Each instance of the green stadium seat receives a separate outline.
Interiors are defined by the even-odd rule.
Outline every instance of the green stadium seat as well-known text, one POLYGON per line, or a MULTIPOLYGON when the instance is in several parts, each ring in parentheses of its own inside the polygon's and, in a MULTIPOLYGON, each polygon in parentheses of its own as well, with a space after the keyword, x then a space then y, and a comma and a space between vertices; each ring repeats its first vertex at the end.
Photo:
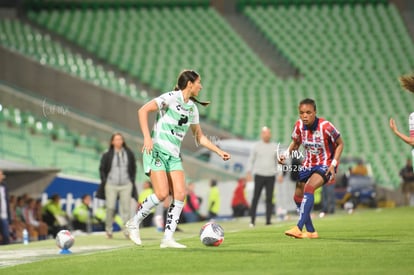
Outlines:
MULTIPOLYGON (((299 0, 291 1, 243 0, 238 4, 242 11, 265 37, 272 43, 297 67, 301 74, 300 78, 283 80, 274 75, 247 46, 215 10, 209 7, 170 7, 154 8, 149 6, 116 8, 70 9, 34 12, 29 15, 31 19, 77 43, 98 57, 146 83, 154 89, 164 91, 171 89, 175 81, 176 73, 184 68, 194 68, 201 71, 203 78, 202 98, 210 99, 213 104, 201 112, 203 116, 238 135, 245 133, 244 138, 258 138, 259 125, 268 124, 278 129, 280 138, 289 137, 292 125, 297 118, 297 103, 304 97, 314 97, 318 104, 318 114, 327 117, 331 116, 339 123, 348 153, 371 156, 370 143, 376 147, 387 146, 399 150, 405 150, 387 133, 380 140, 375 125, 386 122, 388 115, 393 113, 405 122, 403 115, 412 112, 409 95, 401 92, 395 78, 404 70, 412 70, 414 47, 396 7, 382 0, 356 0, 352 2, 323 0, 315 1, 299 0), (197 46, 177 38, 184 37, 187 31, 194 34, 193 40, 199 42, 197 46), (182 55, 183 52, 196 54, 192 56, 182 55), (167 49, 161 45, 170 45, 167 49), (398 93, 402 96, 391 96, 398 93)), ((69 72, 137 99, 143 97, 140 91, 91 64, 87 65, 80 56, 75 63, 73 57, 60 58, 60 54, 68 57, 68 51, 45 38, 40 45, 24 39, 24 35, 0 39, 3 45, 19 48, 22 52, 40 56, 45 63, 65 67, 69 72), (57 54, 51 59, 46 53, 57 54)), ((24 33, 28 30, 8 21, 0 20, 2 30, 19 29, 17 33, 24 33)), ((393 180, 393 176, 386 171, 381 176, 383 184, 393 180)), ((381 171, 380 161, 372 161, 376 171, 381 171)))

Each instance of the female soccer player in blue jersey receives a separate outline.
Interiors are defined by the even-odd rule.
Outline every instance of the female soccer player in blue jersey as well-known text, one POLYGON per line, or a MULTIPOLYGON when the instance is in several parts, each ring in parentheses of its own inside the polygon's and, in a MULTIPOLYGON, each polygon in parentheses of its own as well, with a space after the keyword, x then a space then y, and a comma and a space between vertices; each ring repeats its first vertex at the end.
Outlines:
POLYGON ((216 153, 224 160, 230 159, 230 154, 221 150, 204 135, 199 124, 199 113, 195 102, 206 106, 208 103, 197 101, 196 97, 202 88, 200 75, 193 70, 185 70, 179 74, 175 91, 165 93, 149 102, 138 110, 138 117, 140 126, 144 139, 142 150, 143 156, 143 164, 145 172, 150 178, 153 185, 154 193, 146 198, 135 215, 126 225, 130 238, 136 245, 142 245, 139 233, 139 224, 150 213, 151 209, 167 198, 172 193, 173 199, 167 214, 164 236, 160 248, 185 248, 186 246, 175 241, 173 235, 176 229, 184 203, 185 193, 185 178, 180 153, 181 142, 190 127, 197 143, 216 153), (150 133, 148 124, 148 114, 152 112, 158 112, 154 126, 150 133))
POLYGON ((299 119, 295 124, 292 136, 292 141, 287 150, 280 158, 279 162, 283 165, 286 158, 290 156, 292 151, 299 149, 300 145, 303 145, 305 152, 305 157, 301 165, 299 173, 299 180, 297 184, 294 196, 294 200, 299 208, 299 221, 295 227, 285 232, 286 235, 298 238, 318 238, 318 234, 314 228, 310 214, 314 205, 314 191, 329 181, 334 179, 336 171, 344 145, 339 132, 332 123, 322 118, 316 117, 316 102, 312 99, 303 99, 299 105, 299 119), (301 232, 305 225, 307 232, 301 232))

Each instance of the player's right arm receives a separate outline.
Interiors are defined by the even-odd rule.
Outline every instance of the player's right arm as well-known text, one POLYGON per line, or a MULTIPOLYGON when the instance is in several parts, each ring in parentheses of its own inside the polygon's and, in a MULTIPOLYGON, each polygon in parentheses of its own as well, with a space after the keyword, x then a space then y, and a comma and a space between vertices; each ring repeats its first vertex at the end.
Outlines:
POLYGON ((389 122, 390 127, 396 136, 397 136, 402 140, 408 144, 412 146, 414 146, 414 137, 411 137, 404 134, 399 131, 396 124, 394 119, 391 118, 389 122))
POLYGON ((292 151, 294 151, 298 150, 300 146, 300 142, 299 141, 294 139, 295 140, 292 140, 287 150, 279 156, 278 161, 279 164, 285 164, 285 160, 291 155, 292 151))
POLYGON ((291 155, 292 151, 298 150, 302 142, 301 135, 301 131, 302 125, 300 120, 298 120, 295 124, 291 137, 292 140, 287 150, 279 156, 278 157, 278 163, 283 165, 288 157, 291 155))
POLYGON ((158 111, 158 105, 155 100, 151 100, 140 108, 138 111, 138 119, 139 123, 144 139, 144 143, 142 148, 142 152, 143 154, 145 150, 148 154, 152 151, 153 147, 153 144, 152 139, 150 133, 148 122, 148 113, 158 111))

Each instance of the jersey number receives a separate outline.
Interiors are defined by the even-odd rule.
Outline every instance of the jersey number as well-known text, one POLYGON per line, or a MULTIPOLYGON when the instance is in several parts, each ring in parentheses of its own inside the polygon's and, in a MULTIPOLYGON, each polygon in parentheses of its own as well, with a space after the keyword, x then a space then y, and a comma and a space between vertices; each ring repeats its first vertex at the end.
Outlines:
POLYGON ((178 125, 181 126, 184 124, 186 124, 188 121, 188 116, 184 115, 181 115, 181 117, 179 121, 178 120, 178 125))

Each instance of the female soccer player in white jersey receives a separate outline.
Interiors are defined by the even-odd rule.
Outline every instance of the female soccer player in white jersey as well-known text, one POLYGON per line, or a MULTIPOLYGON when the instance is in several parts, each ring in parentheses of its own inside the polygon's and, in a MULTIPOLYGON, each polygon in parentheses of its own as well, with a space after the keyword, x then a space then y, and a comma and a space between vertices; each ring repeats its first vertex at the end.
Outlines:
POLYGON ((224 160, 230 159, 230 154, 221 150, 204 135, 199 124, 199 113, 195 102, 205 105, 209 103, 200 102, 195 98, 202 88, 200 75, 193 70, 185 70, 179 74, 175 91, 168 92, 150 101, 138 110, 138 118, 144 141, 142 150, 143 156, 143 164, 145 172, 150 178, 155 192, 145 199, 135 215, 126 225, 130 238, 136 245, 141 245, 139 230, 139 224, 150 213, 151 209, 167 198, 169 194, 173 194, 173 200, 168 211, 163 239, 160 248, 185 248, 186 246, 176 242, 173 237, 183 207, 185 195, 185 178, 180 153, 181 142, 190 127, 197 143, 216 153, 224 160), (148 116, 149 112, 158 112, 153 129, 150 134, 148 123, 148 116))
MULTIPOLYGON (((412 146, 414 146, 414 126, 413 119, 414 113, 411 113, 409 119, 409 127, 410 135, 408 136, 404 134, 399 131, 395 121, 393 118, 390 118, 389 125, 391 129, 394 133, 397 136, 406 143, 412 146)), ((414 93, 414 74, 409 74, 411 75, 404 75, 399 77, 399 81, 402 88, 409 92, 414 93)), ((414 158, 414 152, 413 154, 413 160, 414 158)))
MULTIPOLYGON (((390 117, 389 125, 394 134, 406 143, 412 146, 413 146, 412 151, 412 158, 414 162, 414 112, 409 115, 409 136, 406 135, 400 132, 394 119, 390 117)), ((409 92, 414 93, 414 74, 409 74, 411 75, 404 75, 399 77, 399 81, 402 88, 409 92)))
POLYGON ((299 180, 297 184, 294 196, 294 200, 299 208, 300 217, 297 226, 285 232, 286 235, 298 238, 318 238, 318 234, 313 225, 310 214, 314 205, 314 191, 329 181, 334 179, 337 165, 338 165, 344 144, 339 132, 332 123, 322 118, 316 117, 316 102, 312 99, 303 99, 299 105, 299 119, 295 124, 292 136, 292 141, 288 148, 287 152, 280 158, 279 162, 283 164, 286 158, 290 155, 292 151, 299 149, 300 145, 303 145, 305 150, 305 157, 301 165, 299 173, 299 180), (307 232, 301 232, 305 225, 307 232))

